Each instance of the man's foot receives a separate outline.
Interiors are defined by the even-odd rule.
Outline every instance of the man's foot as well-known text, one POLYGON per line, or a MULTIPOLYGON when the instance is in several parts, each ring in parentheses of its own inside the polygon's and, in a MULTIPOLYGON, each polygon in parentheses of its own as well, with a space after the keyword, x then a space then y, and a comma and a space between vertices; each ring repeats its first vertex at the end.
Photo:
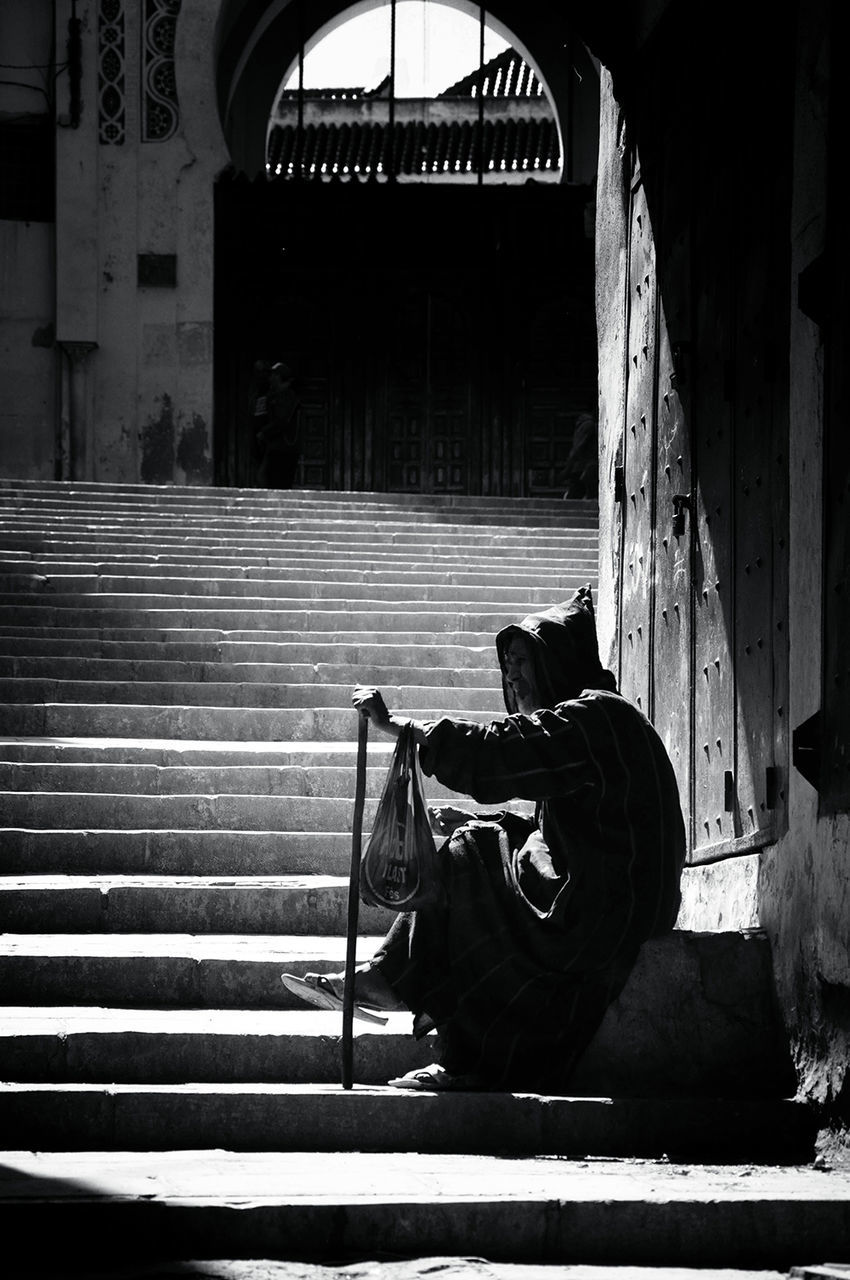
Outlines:
MULTIPOLYGON (((342 1010, 343 1006, 342 985, 329 975, 307 974, 302 978, 296 975, 283 973, 280 978, 287 989, 304 1001, 324 1010, 342 1010)), ((386 1016, 364 1007, 355 999, 353 1010, 353 1016, 367 1022, 383 1024, 387 1022, 386 1016)))
MULTIPOLYGON (((355 971, 354 994, 354 1016, 366 1021, 385 1023, 387 1017, 379 1016, 377 1011, 386 1012, 405 1011, 406 1007, 383 977, 378 969, 363 965, 355 971)), ((317 1007, 327 1009, 342 1009, 345 977, 344 973, 322 974, 307 972, 303 978, 288 974, 282 974, 281 978, 288 990, 317 1007)))
MULTIPOLYGON (((354 982, 355 1001, 359 1004, 386 1012, 406 1011, 407 1007, 399 998, 392 987, 383 976, 379 968, 364 964, 355 969, 354 982)), ((326 975, 341 995, 344 987, 344 973, 326 975)), ((315 975, 307 974, 308 978, 315 975)))
POLYGON ((415 1069, 400 1077, 388 1080, 388 1084, 393 1087, 415 1091, 453 1092, 486 1090, 490 1087, 483 1078, 474 1074, 452 1074, 440 1064, 433 1063, 426 1067, 415 1069))

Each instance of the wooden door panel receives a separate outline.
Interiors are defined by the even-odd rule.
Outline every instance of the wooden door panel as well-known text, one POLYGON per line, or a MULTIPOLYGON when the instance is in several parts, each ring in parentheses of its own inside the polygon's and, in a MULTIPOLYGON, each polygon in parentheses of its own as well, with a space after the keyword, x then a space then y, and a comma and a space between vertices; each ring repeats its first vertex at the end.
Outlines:
POLYGON ((323 383, 313 383, 298 391, 301 404, 299 412, 302 448, 301 474, 296 483, 311 487, 328 487, 330 460, 330 427, 327 388, 323 383))
POLYGON ((782 765, 788 741, 781 710, 787 696, 783 550, 787 532, 787 500, 783 482, 786 381, 771 356, 787 324, 787 247, 781 241, 783 199, 771 160, 772 121, 763 118, 759 156, 711 153, 718 112, 707 98, 697 98, 687 121, 671 112, 676 74, 666 78, 644 120, 646 198, 639 180, 631 179, 627 272, 625 402, 622 449, 619 651, 622 692, 649 712, 674 765, 689 831, 689 860, 691 864, 744 854, 776 837, 783 815, 782 765), (675 522, 674 499, 678 497, 683 517, 675 522))
POLYGON ((656 323, 655 253, 644 188, 638 179, 633 188, 630 233, 629 307, 627 357, 626 424, 624 455, 624 500, 625 552, 623 574, 620 653, 621 661, 620 682, 623 693, 646 713, 650 711, 651 599, 651 555, 654 489, 654 414, 656 323))
POLYGON ((453 396, 449 393, 445 398, 455 400, 452 407, 432 407, 430 418, 430 468, 434 492, 469 493, 470 417, 468 387, 457 387, 453 396))
POLYGON ((678 113, 667 119, 660 164, 666 198, 662 211, 657 245, 658 311, 657 443, 655 453, 655 519, 652 679, 652 720, 666 747, 676 775, 686 828, 690 830, 692 762, 692 550, 693 536, 691 447, 687 414, 692 394, 691 220, 690 187, 693 152, 689 143, 690 121, 678 113))
POLYGON ((733 520, 731 485, 732 449, 730 315, 730 260, 723 230, 725 223, 720 202, 710 203, 710 184, 699 203, 695 245, 695 337, 697 393, 692 430, 696 463, 694 577, 693 589, 694 663, 694 767, 693 857, 710 856, 708 850, 735 838, 734 807, 730 802, 729 781, 734 778, 735 698, 732 639, 734 598, 732 546, 733 520))
POLYGON ((423 491, 424 468, 423 463, 424 446, 423 435, 422 409, 420 405, 409 403, 405 406, 396 405, 388 415, 387 465, 386 469, 389 489, 398 492, 416 492, 423 491))
POLYGON ((427 337, 428 331, 427 298, 417 280, 410 280, 403 289, 388 288, 385 295, 386 341, 385 385, 386 389, 385 438, 385 473, 389 490, 399 492, 423 491, 427 475, 425 451, 425 390, 427 375, 427 337))
MULTIPOLYGON (((772 419, 771 293, 771 257, 769 236, 763 232, 740 245, 739 261, 747 266, 735 274, 741 283, 736 296, 735 407, 735 543, 736 547, 735 662, 737 693, 736 806, 736 834, 751 838, 772 828, 772 799, 767 770, 774 765, 773 618, 774 517, 773 472, 770 461, 774 425, 772 419)), ((770 227, 770 210, 754 208, 751 226, 770 227)), ((771 187, 757 187, 760 194, 771 187)))
POLYGON ((472 279, 467 290, 438 279, 430 289, 428 297, 427 369, 427 468, 433 492, 472 493, 469 485, 478 454, 472 388, 479 351, 478 295, 472 279))
POLYGON ((537 393, 526 408, 526 490, 529 495, 549 496, 563 493, 565 481, 565 470, 574 428, 575 417, 564 409, 562 400, 556 394, 544 388, 537 393))
MULTIPOLYGON (((655 542, 655 577, 652 667, 652 720, 666 747, 676 774, 685 821, 690 819, 691 756, 691 554, 692 520, 686 507, 678 517, 673 498, 691 495, 689 445, 672 353, 671 328, 676 332, 675 322, 668 320, 662 309, 659 330, 659 371, 658 438, 656 461, 657 524, 655 542)), ((678 246, 678 255, 687 250, 685 242, 678 246)))

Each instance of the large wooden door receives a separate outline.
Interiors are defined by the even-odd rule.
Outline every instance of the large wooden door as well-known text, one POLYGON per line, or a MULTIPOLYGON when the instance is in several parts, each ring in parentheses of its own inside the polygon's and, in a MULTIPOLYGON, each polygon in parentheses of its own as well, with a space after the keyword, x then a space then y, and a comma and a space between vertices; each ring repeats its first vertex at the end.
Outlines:
MULTIPOLYGON (((675 767, 689 830, 690 861, 699 862, 745 853, 776 838, 783 826, 787 746, 786 582, 785 387, 776 354, 781 348, 787 316, 785 249, 780 238, 784 194, 777 185, 770 146, 729 155, 722 171, 704 162, 717 115, 671 116, 660 101, 648 162, 635 163, 631 179, 626 310, 625 395, 620 482, 621 529, 619 646, 621 688, 655 721, 675 767)), ((743 117, 759 118, 758 85, 743 117)))
POLYGON ((480 426, 478 410, 473 394, 480 356, 480 323, 474 290, 465 290, 447 280, 419 279, 404 280, 387 297, 386 363, 380 379, 385 388, 387 430, 385 441, 387 487, 398 492, 468 493, 474 490, 479 450, 480 426))

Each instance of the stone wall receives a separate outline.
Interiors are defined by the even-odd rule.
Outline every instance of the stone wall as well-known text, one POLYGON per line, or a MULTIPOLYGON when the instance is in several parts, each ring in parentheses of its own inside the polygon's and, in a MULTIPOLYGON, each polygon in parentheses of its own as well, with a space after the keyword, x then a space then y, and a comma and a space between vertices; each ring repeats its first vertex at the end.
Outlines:
MULTIPOLYGON (((75 10, 80 21, 81 73, 79 117, 73 118, 68 70, 57 75, 56 223, 0 222, 0 268, 3 273, 4 320, 0 324, 0 374, 4 383, 2 472, 9 476, 208 484, 212 478, 213 353, 213 186, 228 160, 214 104, 214 34, 218 5, 192 0, 175 5, 161 0, 81 0, 75 10)), ((3 21, 12 24, 14 38, 2 42, 23 62, 30 45, 42 45, 41 62, 49 59, 51 16, 47 7, 19 2, 3 8, 3 21)), ((55 0, 57 60, 62 63, 72 9, 71 0, 55 0)))
MULTIPOLYGON (((762 921, 772 938, 778 987, 793 1036, 802 1088, 839 1124, 850 1122, 850 856, 850 815, 819 813, 819 794, 793 767, 789 774, 789 831, 762 859, 759 892, 762 921)), ((793 308, 791 313, 790 506, 789 613, 791 668, 789 716, 792 728, 798 726, 822 706, 821 621, 823 466, 823 349, 818 326, 797 307, 797 276, 824 250, 827 146, 828 3, 818 0, 801 8, 796 71, 795 153, 791 235, 793 308)))
POLYGON ((99 346, 86 363, 96 432, 85 479, 209 484, 212 476, 213 294, 212 184, 227 160, 212 102, 214 5, 182 0, 175 30, 169 6, 90 3, 81 7, 86 27, 85 47, 94 57, 86 69, 91 107, 77 137, 61 137, 57 173, 75 175, 67 182, 57 259, 60 340, 90 334, 99 346), (119 41, 122 49, 121 108, 109 114, 97 92, 105 80, 106 60, 119 41), (82 245, 90 263, 86 310, 68 305, 69 296, 79 297, 72 281, 82 245), (90 242, 87 228, 97 228, 90 242))
MULTIPOLYGON (((42 479, 54 479, 55 428, 54 285, 52 266, 54 222, 12 218, 4 197, 0 223, 0 407, 0 473, 9 476, 29 476, 42 479)), ((2 60, 15 66, 0 73, 0 127, 47 116, 49 109, 50 75, 46 70, 52 42, 52 21, 48 6, 24 0, 5 0, 0 7, 0 47, 6 55, 2 60)), ((15 183, 18 175, 6 171, 1 181, 15 183)))
POLYGON ((54 479, 55 432, 54 421, 56 394, 53 315, 54 311, 53 282, 50 267, 54 230, 53 223, 0 220, 0 296, 4 300, 0 320, 0 385, 4 390, 0 403, 0 474, 10 477, 54 479))
MULTIPOLYGON (((776 843, 760 853, 686 871, 680 927, 714 930, 761 925, 771 940, 777 995, 791 1038, 802 1094, 822 1106, 825 1123, 846 1142, 850 1109, 850 956, 847 943, 850 911, 850 816, 824 812, 816 791, 787 760, 782 763, 782 782, 788 789, 788 829, 776 843)), ((821 707, 823 446, 823 350, 819 329, 797 306, 797 275, 823 251, 827 153, 828 1, 820 0, 801 12, 795 75, 795 144, 792 174, 792 265, 787 285, 792 299, 789 349, 791 390, 789 456, 790 505, 789 596, 789 725, 793 730, 821 707)), ((602 655, 616 669, 620 526, 612 489, 623 418, 623 311, 625 226, 624 209, 628 194, 621 117, 610 77, 603 75, 597 224, 598 316, 600 347, 600 571, 598 611, 602 655)))

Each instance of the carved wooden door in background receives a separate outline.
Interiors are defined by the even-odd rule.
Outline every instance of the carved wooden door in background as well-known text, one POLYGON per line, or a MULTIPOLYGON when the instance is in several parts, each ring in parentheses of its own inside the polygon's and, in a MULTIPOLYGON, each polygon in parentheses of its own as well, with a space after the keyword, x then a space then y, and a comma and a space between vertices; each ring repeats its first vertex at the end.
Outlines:
POLYGON ((482 349, 478 313, 466 291, 445 281, 403 280, 386 298, 385 362, 378 378, 385 402, 386 426, 384 445, 388 488, 398 492, 470 493, 471 467, 477 466, 478 413, 472 396, 482 349))

